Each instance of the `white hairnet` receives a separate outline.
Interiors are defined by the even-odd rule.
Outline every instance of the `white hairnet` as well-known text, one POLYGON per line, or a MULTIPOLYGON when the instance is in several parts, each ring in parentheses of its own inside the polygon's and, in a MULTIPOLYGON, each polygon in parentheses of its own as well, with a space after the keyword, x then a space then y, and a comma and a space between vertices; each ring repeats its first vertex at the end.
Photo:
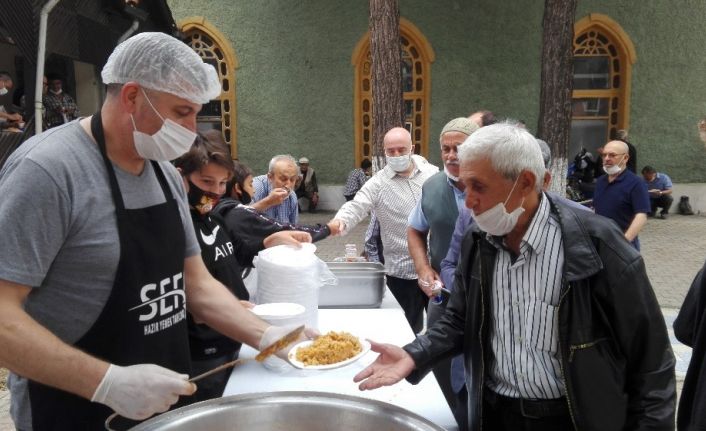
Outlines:
POLYGON ((108 59, 101 73, 104 84, 122 84, 133 81, 149 89, 172 94, 194 103, 203 104, 221 94, 221 84, 216 71, 213 66, 203 62, 199 55, 187 45, 174 37, 158 32, 143 32, 128 39, 117 46, 108 59))

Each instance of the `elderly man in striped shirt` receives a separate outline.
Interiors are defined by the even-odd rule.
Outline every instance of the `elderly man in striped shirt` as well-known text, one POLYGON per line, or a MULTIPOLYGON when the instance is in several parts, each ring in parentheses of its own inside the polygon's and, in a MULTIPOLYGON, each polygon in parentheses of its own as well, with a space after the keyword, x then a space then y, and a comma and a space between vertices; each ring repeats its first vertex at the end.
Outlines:
POLYGON ((385 167, 374 175, 356 194, 354 199, 343 205, 329 224, 334 224, 344 233, 355 226, 373 210, 379 222, 386 270, 387 285, 401 306, 410 325, 415 333, 422 331, 424 310, 428 302, 426 294, 419 289, 414 263, 409 253, 407 241, 407 217, 420 199, 423 183, 438 171, 437 167, 430 164, 423 158, 414 154, 411 136, 407 130, 397 126, 386 133, 383 143, 387 163, 385 167))
POLYGON ((353 378, 363 390, 392 384, 405 377, 415 384, 442 358, 464 352, 470 430, 602 430, 674 430, 675 392, 674 359, 663 317, 648 279, 641 255, 624 240, 622 232, 608 219, 572 207, 542 191, 546 171, 536 141, 528 132, 512 124, 498 124, 479 129, 458 149, 461 162, 460 179, 466 184, 467 204, 477 225, 464 235, 453 291, 444 315, 421 336, 403 348, 373 342, 373 350, 382 353, 374 363, 353 378))

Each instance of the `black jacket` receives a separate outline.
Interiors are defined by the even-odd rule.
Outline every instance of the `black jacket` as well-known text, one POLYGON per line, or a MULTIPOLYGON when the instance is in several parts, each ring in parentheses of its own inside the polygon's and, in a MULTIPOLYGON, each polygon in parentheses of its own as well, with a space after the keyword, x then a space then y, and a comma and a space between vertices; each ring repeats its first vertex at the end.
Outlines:
POLYGON ((692 355, 684 382, 679 405, 677 427, 679 431, 691 431, 706 430, 706 369, 705 365, 706 349, 706 322, 704 314, 706 310, 706 263, 695 278, 673 325, 676 338, 683 343, 693 348, 692 355))
POLYGON ((243 205, 237 200, 230 198, 226 198, 220 200, 213 212, 220 214, 228 230, 231 237, 238 237, 246 241, 260 242, 270 235, 277 232, 285 230, 298 230, 308 232, 312 237, 312 243, 324 239, 330 235, 330 230, 328 226, 319 224, 315 225, 295 225, 278 221, 265 215, 250 207, 243 205))
MULTIPOLYGON (((585 211, 574 209, 550 198, 552 212, 558 215, 562 232, 565 260, 562 291, 557 313, 560 361, 572 419, 577 430, 674 430, 675 392, 674 358, 661 312, 647 276, 642 258, 610 220, 585 211)), ((455 274, 454 289, 445 315, 422 336, 404 348, 414 359, 417 368, 407 379, 413 383, 418 382, 440 358, 463 353, 467 372, 466 383, 469 394, 469 430, 481 430, 482 392, 489 363, 488 334, 491 284, 496 250, 479 231, 468 230, 462 243, 459 265, 455 274)))
MULTIPOLYGON (((226 286, 238 299, 249 300, 249 294, 243 282, 242 277, 243 268, 252 266, 252 261, 255 255, 264 248, 263 241, 245 241, 238 237, 231 236, 224 227, 224 223, 217 214, 201 215, 196 210, 191 210, 192 221, 201 250, 201 255, 205 265, 211 275, 226 286)), ((204 324, 197 324, 189 312, 188 316, 188 323, 191 357, 195 360, 201 360, 233 354, 241 348, 239 343, 223 335, 204 324)))

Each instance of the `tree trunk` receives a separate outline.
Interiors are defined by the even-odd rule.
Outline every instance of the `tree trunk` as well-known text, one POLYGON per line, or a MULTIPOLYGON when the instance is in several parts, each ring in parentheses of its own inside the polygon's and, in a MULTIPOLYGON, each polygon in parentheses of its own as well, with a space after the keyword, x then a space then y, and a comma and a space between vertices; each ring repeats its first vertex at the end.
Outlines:
POLYGON ((373 170, 381 169, 385 164, 383 141, 385 133, 394 127, 400 127, 404 124, 403 101, 401 79, 401 55, 399 25, 399 7, 398 0, 369 0, 369 18, 370 42, 372 99, 373 149, 373 170))
POLYGON ((552 151, 552 183, 550 189, 563 195, 565 193, 571 118, 571 104, 573 85, 573 53, 574 23, 577 0, 545 0, 543 23, 540 107, 537 136, 547 142, 552 151))

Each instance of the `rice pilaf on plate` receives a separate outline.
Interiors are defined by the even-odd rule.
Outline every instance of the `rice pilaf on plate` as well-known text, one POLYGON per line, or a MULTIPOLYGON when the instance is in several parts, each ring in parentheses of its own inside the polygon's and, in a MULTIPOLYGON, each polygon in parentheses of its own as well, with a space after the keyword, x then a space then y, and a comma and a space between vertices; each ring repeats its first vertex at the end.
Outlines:
POLYGON ((324 335, 317 337, 309 346, 300 348, 296 352, 296 359, 304 364, 308 366, 315 365, 327 365, 341 362, 353 357, 362 351, 362 347, 358 338, 347 332, 339 332, 331 331, 324 335))

